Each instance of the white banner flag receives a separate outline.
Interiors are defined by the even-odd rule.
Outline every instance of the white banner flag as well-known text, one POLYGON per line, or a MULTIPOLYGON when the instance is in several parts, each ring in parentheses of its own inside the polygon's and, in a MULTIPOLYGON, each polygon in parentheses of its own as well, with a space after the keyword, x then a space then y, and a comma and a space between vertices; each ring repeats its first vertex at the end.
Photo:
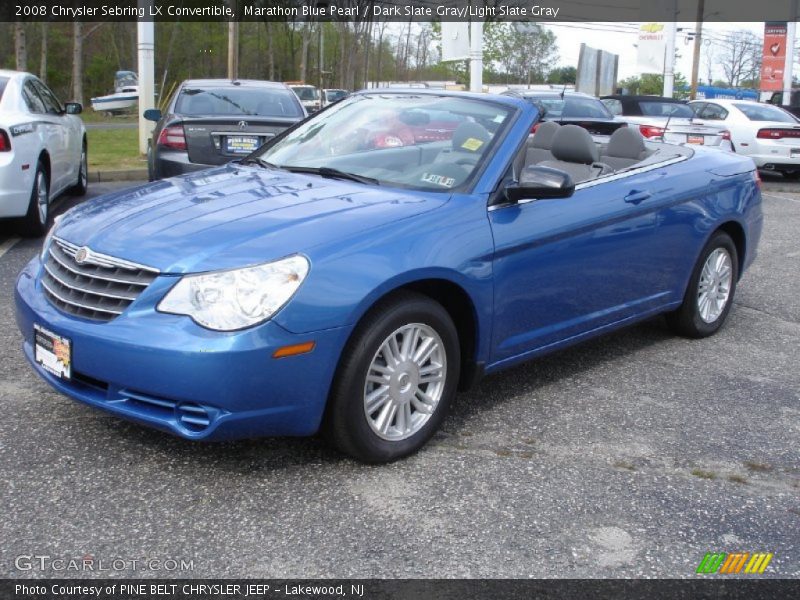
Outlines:
POLYGON ((442 61, 446 61, 465 60, 469 58, 470 43, 469 40, 469 22, 450 22, 446 21, 441 23, 442 45, 442 61))
POLYGON ((637 69, 642 73, 653 73, 662 74, 664 70, 664 65, 666 45, 665 28, 665 23, 644 23, 640 25, 638 37, 637 69))

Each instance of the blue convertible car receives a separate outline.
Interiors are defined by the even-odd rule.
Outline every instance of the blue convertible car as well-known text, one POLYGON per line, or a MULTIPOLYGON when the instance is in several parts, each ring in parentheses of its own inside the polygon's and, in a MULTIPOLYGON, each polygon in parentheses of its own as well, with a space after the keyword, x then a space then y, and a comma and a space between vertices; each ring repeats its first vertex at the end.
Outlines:
POLYGON ((240 162, 107 195, 69 210, 48 235, 41 253, 25 267, 16 284, 17 321, 24 336, 24 352, 38 375, 70 397, 124 418, 191 439, 216 440, 265 435, 311 435, 321 430, 338 448, 364 461, 386 462, 415 452, 435 433, 456 393, 479 376, 664 312, 677 333, 700 338, 717 332, 728 314, 739 278, 754 259, 762 225, 760 182, 751 160, 734 154, 646 141, 635 130, 620 129, 602 146, 576 125, 543 124, 528 136, 538 117, 535 106, 514 97, 416 91, 360 92, 303 121, 240 162))

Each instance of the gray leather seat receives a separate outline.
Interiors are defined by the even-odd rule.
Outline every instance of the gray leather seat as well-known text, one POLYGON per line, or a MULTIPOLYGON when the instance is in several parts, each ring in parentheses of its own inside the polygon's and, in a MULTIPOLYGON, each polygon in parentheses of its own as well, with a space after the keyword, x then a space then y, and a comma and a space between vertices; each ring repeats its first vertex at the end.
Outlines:
POLYGON ((646 149, 644 139, 640 132, 632 128, 627 127, 623 127, 618 129, 613 133, 605 150, 601 156, 601 160, 616 170, 625 169, 643 160, 652 153, 646 149))
POLYGON ((471 121, 464 121, 454 131, 451 140, 451 148, 442 150, 436 157, 434 163, 454 163, 470 166, 476 164, 482 155, 492 137, 488 130, 481 125, 471 121))
POLYGON ((561 170, 569 174, 575 183, 592 179, 605 174, 613 172, 613 170, 609 165, 599 162, 599 151, 590 134, 584 129, 575 125, 562 125, 554 136, 551 149, 555 160, 550 160, 539 163, 539 165, 561 170))
POLYGON ((558 123, 550 121, 541 123, 536 130, 529 142, 526 153, 524 166, 526 166, 554 159, 551 149, 553 139, 560 127, 558 123))

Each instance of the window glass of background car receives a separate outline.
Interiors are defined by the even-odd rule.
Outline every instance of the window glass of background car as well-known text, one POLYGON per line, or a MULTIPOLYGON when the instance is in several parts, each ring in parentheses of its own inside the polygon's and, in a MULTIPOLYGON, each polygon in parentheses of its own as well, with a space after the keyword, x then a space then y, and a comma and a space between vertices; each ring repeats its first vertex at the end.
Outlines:
POLYGON ((44 103, 45 111, 50 114, 63 114, 64 109, 60 102, 50 90, 45 85, 38 81, 32 80, 33 85, 44 103))
POLYGON ((291 88, 301 101, 311 101, 319 99, 319 89, 309 86, 297 86, 291 88))
POLYGON ((794 116, 782 109, 777 107, 764 104, 755 104, 736 103, 732 104, 738 109, 751 121, 775 121, 789 123, 797 123, 798 121, 794 116))
POLYGON ((8 81, 8 78, 2 77, 0 77, 0 100, 2 100, 2 98, 6 85, 8 81))
POLYGON ((592 98, 572 97, 567 96, 563 99, 559 97, 533 97, 531 98, 544 106, 546 110, 546 117, 552 120, 556 120, 560 117, 565 118, 599 118, 610 119, 614 117, 600 100, 592 98))
POLYGON ((617 99, 611 99, 609 98, 601 100, 601 101, 611 113, 613 115, 617 116, 623 114, 622 102, 617 99))
POLYGON ((29 111, 38 114, 45 114, 46 111, 44 103, 37 92, 33 84, 33 80, 27 80, 24 85, 22 94, 29 111))
POLYGON ((246 115, 276 117, 300 117, 302 113, 295 97, 289 90, 282 89, 231 87, 222 87, 218 88, 188 88, 181 90, 175 106, 175 113, 189 115, 246 115))
POLYGON ((723 120, 728 116, 728 111, 719 105, 711 103, 707 103, 703 109, 698 114, 698 118, 709 120, 723 120))
POLYGON ((672 102, 643 101, 639 103, 642 114, 646 116, 682 118, 693 118, 695 113, 688 105, 672 102))

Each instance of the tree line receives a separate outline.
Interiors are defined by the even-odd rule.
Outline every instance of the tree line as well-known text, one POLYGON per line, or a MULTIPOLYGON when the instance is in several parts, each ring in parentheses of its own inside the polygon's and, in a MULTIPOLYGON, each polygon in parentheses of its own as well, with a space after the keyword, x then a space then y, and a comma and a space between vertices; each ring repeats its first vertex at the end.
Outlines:
MULTIPOLYGON (((466 62, 440 62, 441 33, 438 24, 374 22, 370 21, 314 22, 242 22, 239 34, 239 77, 280 81, 302 81, 331 88, 360 89, 376 82, 445 80, 468 84, 468 66, 466 62)), ((15 41, 0 48, 0 67, 29 71, 38 75, 63 98, 86 103, 90 98, 112 92, 113 74, 118 70, 137 70, 136 24, 131 22, 73 23, 0 23, 0 34, 15 41)), ((574 68, 553 69, 558 57, 555 34, 539 26, 496 22, 485 25, 484 81, 488 83, 574 83, 574 68)), ((185 79, 227 77, 228 25, 223 22, 160 22, 155 24, 156 47, 155 60, 156 85, 168 93, 174 84, 185 79)))

